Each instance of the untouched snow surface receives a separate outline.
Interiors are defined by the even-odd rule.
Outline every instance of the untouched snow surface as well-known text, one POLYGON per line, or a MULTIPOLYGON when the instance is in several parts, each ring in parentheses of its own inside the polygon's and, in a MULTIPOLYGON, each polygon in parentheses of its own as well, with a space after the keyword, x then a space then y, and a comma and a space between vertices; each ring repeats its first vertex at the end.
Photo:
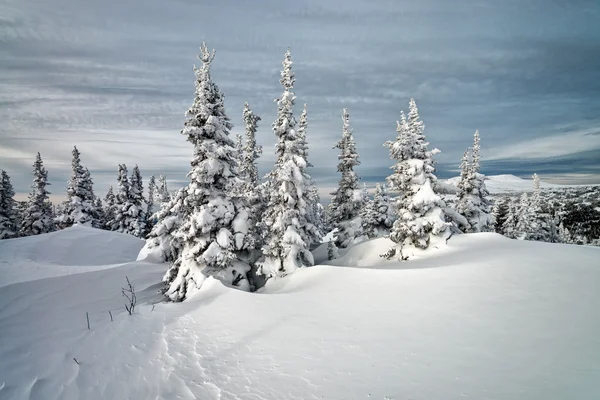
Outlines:
POLYGON ((42 235, 0 241, 0 287, 11 283, 71 274, 107 268, 134 260, 145 242, 134 236, 101 230, 79 225, 75 225, 64 230, 42 235))
MULTIPOLYGON (((103 256, 91 251, 116 247, 129 239, 118 234, 102 232, 81 242, 98 263, 92 267, 81 252, 82 266, 69 265, 76 274, 47 278, 33 276, 38 269, 30 269, 30 280, 0 287, 0 399, 383 399, 600 399, 600 317, 600 281, 599 248, 510 240, 494 234, 455 235, 445 247, 418 256, 404 263, 384 261, 375 256, 390 244, 381 238, 359 244, 333 263, 353 266, 324 265, 301 269, 284 279, 273 280, 259 293, 249 293, 227 288, 210 278, 197 296, 181 304, 160 303, 159 282, 167 266, 136 261, 93 272, 103 256), (126 315, 120 290, 127 274, 137 289, 139 303, 133 316, 126 315), (91 330, 87 330, 86 311, 90 317, 91 330)), ((61 252, 77 239, 73 229, 53 234, 2 242, 0 261, 3 269, 22 268, 40 259, 78 261, 61 252), (43 256, 36 249, 46 249, 43 256)), ((104 255, 112 264, 115 260, 108 250, 104 255)))

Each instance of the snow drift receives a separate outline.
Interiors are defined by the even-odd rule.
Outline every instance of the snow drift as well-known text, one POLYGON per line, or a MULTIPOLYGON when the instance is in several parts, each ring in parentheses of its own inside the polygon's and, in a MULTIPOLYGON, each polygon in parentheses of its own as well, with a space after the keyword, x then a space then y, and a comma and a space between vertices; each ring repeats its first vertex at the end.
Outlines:
MULTIPOLYGON (((404 263, 382 261, 372 254, 388 244, 378 238, 349 249, 345 257, 361 257, 352 269, 344 266, 351 258, 334 260, 340 266, 324 265, 300 269, 284 279, 274 278, 257 294, 227 288, 211 277, 196 296, 181 304, 160 303, 159 283, 166 266, 138 261, 103 270, 11 284, 0 288, 0 399, 263 399, 518 399, 599 399, 600 319, 596 316, 600 301, 599 248, 511 240, 491 233, 453 236, 447 247, 421 255, 404 263), (126 314, 120 292, 127 275, 136 287, 140 301, 133 317, 126 314), (90 315, 91 330, 87 329, 85 313, 90 315)), ((0 252, 1 268, 21 268, 31 262, 25 249, 35 249, 22 245, 23 252, 0 252)), ((121 235, 103 232, 86 239, 88 248, 106 248, 124 239, 121 235)), ((54 244, 63 250, 75 236, 71 236, 54 244)), ((42 241, 44 235, 11 242, 42 241)))
POLYGON ((130 235, 101 230, 79 225, 75 225, 69 228, 59 231, 41 235, 0 241, 0 286, 19 281, 30 280, 79 272, 84 272, 134 260, 145 242, 130 235))

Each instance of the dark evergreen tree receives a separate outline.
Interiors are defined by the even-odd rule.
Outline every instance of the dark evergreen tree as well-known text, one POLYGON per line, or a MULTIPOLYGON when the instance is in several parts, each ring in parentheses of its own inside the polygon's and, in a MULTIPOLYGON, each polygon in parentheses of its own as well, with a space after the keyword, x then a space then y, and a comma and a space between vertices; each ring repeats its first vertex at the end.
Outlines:
POLYGON ((53 216, 52 205, 49 199, 49 193, 46 188, 49 185, 48 180, 48 173, 44 166, 40 153, 37 153, 35 161, 33 165, 33 173, 34 177, 32 186, 32 190, 29 196, 26 208, 23 215, 21 228, 20 232, 22 236, 36 235, 51 232, 55 230, 55 226, 53 220, 53 216))
POLYGON ((17 203, 14 198, 15 193, 8 174, 5 170, 0 170, 0 239, 8 239, 17 237, 19 232, 19 225, 20 219, 18 214, 17 203))

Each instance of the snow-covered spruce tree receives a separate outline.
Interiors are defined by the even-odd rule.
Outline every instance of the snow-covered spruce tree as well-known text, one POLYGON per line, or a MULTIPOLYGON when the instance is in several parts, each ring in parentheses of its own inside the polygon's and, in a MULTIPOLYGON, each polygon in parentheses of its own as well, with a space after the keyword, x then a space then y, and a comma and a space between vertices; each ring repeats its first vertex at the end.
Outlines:
POLYGON ((148 195, 146 200, 145 221, 144 219, 145 227, 146 231, 144 236, 147 237, 151 230, 155 222, 154 217, 153 217, 156 211, 155 202, 158 195, 158 191, 156 183, 155 177, 156 176, 152 175, 149 180, 148 185, 148 195))
POLYGON ((201 287, 207 276, 214 276, 233 286, 249 288, 246 275, 249 270, 248 264, 239 261, 242 252, 253 248, 248 223, 249 215, 244 197, 239 195, 235 189, 244 183, 239 176, 239 158, 234 141, 229 137, 232 126, 225 112, 223 95, 211 78, 210 69, 214 54, 203 44, 199 58, 203 65, 195 69, 196 78, 194 102, 187 112, 187 118, 181 132, 194 147, 194 151, 189 174, 190 182, 187 188, 187 196, 183 201, 189 212, 181 226, 174 235, 183 244, 178 258, 166 274, 164 280, 169 285, 165 293, 171 300, 182 301, 201 287))
POLYGON ((133 168, 129 184, 128 200, 124 212, 126 216, 126 228, 125 232, 140 238, 145 238, 146 234, 146 213, 144 209, 144 204, 146 201, 143 195, 143 180, 138 166, 137 165, 133 168))
POLYGON ((334 241, 332 240, 331 239, 328 243, 328 260, 332 260, 336 259, 340 257, 337 246, 336 246, 334 241))
POLYGON ((112 218, 108 220, 108 226, 109 230, 125 233, 128 232, 128 222, 126 213, 128 208, 130 186, 129 182, 127 166, 124 164, 118 164, 118 190, 114 197, 114 201, 112 209, 109 213, 112 214, 112 218))
POLYGON ((509 211, 509 206, 510 200, 506 195, 500 199, 496 200, 493 207, 492 213, 494 217, 494 232, 504 235, 506 234, 504 230, 504 225, 508 217, 509 211))
POLYGON ((355 220, 359 215, 364 203, 363 194, 359 186, 359 178, 353 168, 360 165, 359 156, 356 149, 353 133, 349 120, 349 114, 347 109, 343 109, 342 118, 343 126, 341 140, 333 147, 340 150, 338 157, 339 162, 336 170, 342 174, 337 189, 332 194, 331 202, 328 207, 328 215, 330 219, 330 224, 333 229, 337 229, 335 244, 339 247, 348 247, 360 233, 357 230, 357 223, 355 220))
POLYGON ((402 116, 402 121, 397 123, 397 137, 395 141, 385 142, 390 149, 390 158, 396 162, 392 168, 394 172, 387 179, 391 188, 400 192, 395 201, 396 219, 392 227, 389 237, 396 245, 381 256, 388 258, 396 256, 401 259, 407 259, 407 255, 403 251, 406 246, 412 246, 423 249, 428 248, 433 238, 445 241, 450 235, 449 224, 445 222, 445 216, 444 212, 445 204, 439 195, 434 192, 435 172, 434 163, 432 157, 438 150, 428 151, 428 143, 424 135, 424 126, 419 117, 415 102, 411 98, 410 105, 410 111, 408 121, 402 116))
POLYGON ((491 204, 487 197, 489 194, 485 186, 485 176, 480 173, 480 139, 479 130, 474 133, 474 140, 472 153, 472 157, 469 157, 469 150, 466 151, 463 157, 460 168, 461 170, 460 181, 458 185, 456 208, 457 212, 467 219, 469 226, 459 226, 464 233, 483 232, 493 230, 494 218, 491 212, 491 204))
POLYGON ((505 219, 501 226, 502 234, 507 237, 514 239, 516 239, 518 235, 517 229, 517 225, 519 216, 519 210, 513 202, 509 202, 508 207, 508 211, 505 219))
POLYGON ((170 195, 168 190, 166 176, 164 175, 160 175, 159 178, 157 186, 157 190, 156 199, 160 204, 168 202, 170 199, 170 195))
POLYGON ((100 197, 95 197, 93 204, 94 204, 94 218, 92 222, 92 227, 99 229, 104 229, 107 221, 104 208, 100 197))
MULTIPOLYGON (((322 236, 324 231, 323 208, 320 202, 320 198, 316 184, 314 180, 310 179, 308 185, 307 210, 306 216, 308 223, 316 228, 316 232, 314 232, 313 242, 320 242, 322 236)), ((307 132, 308 128, 307 107, 305 103, 303 109, 300 115, 298 123, 298 127, 297 131, 299 152, 305 160, 308 168, 313 166, 308 159, 308 153, 307 132)))
POLYGON ((93 182, 89 171, 81 165, 80 153, 76 146, 72 149, 72 168, 71 177, 67 184, 67 188, 66 192, 67 198, 65 202, 60 206, 60 210, 54 221, 61 230, 76 224, 91 226, 98 226, 99 211, 96 206, 95 197, 93 190, 93 182))
POLYGON ((240 160, 243 158, 243 139, 242 135, 238 133, 239 134, 236 134, 235 148, 237 152, 238 156, 240 160))
POLYGON ((15 193, 8 174, 5 170, 0 170, 0 239, 10 239, 18 236, 19 228, 19 217, 17 208, 17 204, 14 198, 15 193))
POLYGON ((284 90, 277 102, 277 118, 273 124, 273 130, 277 138, 276 151, 276 163, 273 170, 268 175, 268 200, 261 225, 264 233, 263 257, 258 264, 258 274, 268 278, 275 276, 285 276, 300 267, 313 265, 314 261, 309 249, 312 242, 316 243, 320 239, 318 229, 308 221, 307 215, 310 204, 310 177, 306 171, 308 164, 304 156, 303 142, 299 138, 293 113, 295 96, 292 90, 294 85, 294 76, 289 48, 284 59, 280 82, 284 90))
POLYGON ((110 224, 113 220, 114 222, 115 214, 116 198, 113 191, 113 187, 110 186, 105 196, 104 201, 104 223, 103 228, 106 229, 111 230, 110 224))
POLYGON ((186 204, 187 192, 188 188, 185 187, 178 190, 177 192, 169 201, 161 203, 161 209, 152 217, 156 221, 147 237, 145 246, 140 253, 146 256, 150 256, 155 262, 166 262, 173 263, 179 258, 183 245, 183 240, 175 234, 189 216, 190 211, 186 204))
POLYGON ((387 235, 389 233, 394 221, 393 208, 392 210, 390 199, 387 193, 385 186, 377 183, 374 198, 367 203, 361 212, 362 228, 363 234, 370 238, 378 237, 387 235))
POLYGON ((245 191, 256 193, 259 180, 257 161, 260 157, 262 153, 262 146, 258 145, 256 141, 256 134, 258 126, 258 122, 262 119, 259 116, 254 114, 247 102, 244 104, 243 117, 245 124, 245 132, 246 140, 243 147, 243 155, 240 169, 241 175, 245 181, 245 191))
POLYGON ((37 153, 35 161, 33 165, 33 173, 34 177, 31 192, 28 199, 27 205, 23 214, 20 232, 22 236, 36 235, 51 232, 55 230, 53 219, 52 205, 49 199, 49 193, 46 188, 51 183, 48 183, 48 173, 44 166, 40 153, 37 153))
MULTIPOLYGON (((264 211, 265 204, 259 182, 257 161, 262 153, 262 146, 258 145, 256 141, 256 134, 260 117, 254 114, 247 102, 244 104, 243 116, 245 127, 245 143, 243 143, 240 170, 240 176, 244 181, 241 192, 248 202, 249 212, 249 221, 248 219, 249 230, 248 234, 252 237, 252 241, 256 249, 262 248, 262 238, 258 224, 260 217, 264 211)), ((250 261, 256 261, 254 255, 250 261)))
POLYGON ((517 227, 517 230, 520 234, 518 238, 524 240, 529 240, 551 242, 557 242, 560 240, 554 220, 542 203, 540 180, 538 174, 533 174, 533 192, 527 204, 523 206, 517 227))

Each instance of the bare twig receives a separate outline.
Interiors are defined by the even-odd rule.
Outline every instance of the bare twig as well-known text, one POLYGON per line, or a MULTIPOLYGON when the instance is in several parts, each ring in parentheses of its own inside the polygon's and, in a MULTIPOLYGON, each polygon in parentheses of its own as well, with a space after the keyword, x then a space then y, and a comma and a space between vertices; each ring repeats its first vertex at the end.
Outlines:
POLYGON ((135 288, 129 280, 127 276, 126 275, 127 285, 129 285, 125 288, 122 288, 122 295, 127 299, 129 304, 126 304, 125 307, 130 316, 131 315, 132 315, 134 311, 136 304, 137 300, 135 292, 135 288))
POLYGON ((89 331, 90 329, 89 315, 87 311, 86 313, 87 325, 89 331))
POLYGON ((80 365, 80 364, 76 358, 73 358, 73 360, 78 364, 76 365, 80 365))
POLYGON ((111 311, 109 310, 108 312, 110 316, 111 322, 113 322, 113 317, 111 311))
POLYGON ((154 303, 151 311, 154 311, 155 307, 154 303))

